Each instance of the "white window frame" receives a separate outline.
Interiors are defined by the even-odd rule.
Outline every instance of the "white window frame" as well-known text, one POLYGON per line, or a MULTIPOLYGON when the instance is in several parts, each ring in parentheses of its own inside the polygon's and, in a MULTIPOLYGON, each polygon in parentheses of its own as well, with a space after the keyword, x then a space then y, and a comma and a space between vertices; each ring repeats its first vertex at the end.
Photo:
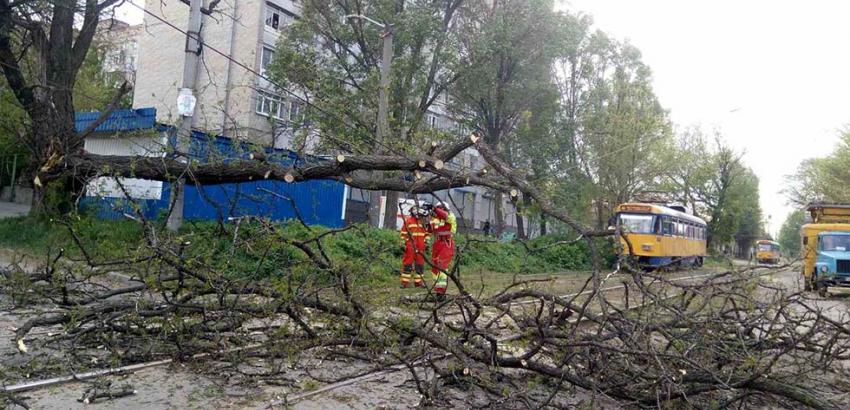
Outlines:
POLYGON ((257 100, 255 107, 255 112, 260 115, 274 118, 280 120, 287 120, 280 115, 283 113, 288 113, 288 102, 278 95, 267 91, 259 90, 258 89, 257 100), (286 110, 283 110, 282 107, 286 107, 286 110))
POLYGON ((262 44, 261 49, 260 58, 260 72, 265 75, 268 66, 273 60, 275 52, 274 48, 268 45, 262 44), (269 56, 268 61, 265 59, 267 52, 269 56))
POLYGON ((436 124, 437 116, 434 114, 430 114, 430 113, 426 115, 426 121, 428 125, 428 127, 432 129, 436 128, 436 124))
POLYGON ((290 98, 286 98, 272 92, 261 90, 257 90, 257 100, 255 106, 255 112, 259 115, 273 118, 278 121, 289 122, 300 122, 303 117, 303 104, 290 98))
POLYGON ((295 18, 294 14, 286 10, 281 7, 270 2, 266 2, 264 24, 267 29, 278 32, 293 22, 295 18), (277 17, 277 21, 275 23, 275 17, 277 17))

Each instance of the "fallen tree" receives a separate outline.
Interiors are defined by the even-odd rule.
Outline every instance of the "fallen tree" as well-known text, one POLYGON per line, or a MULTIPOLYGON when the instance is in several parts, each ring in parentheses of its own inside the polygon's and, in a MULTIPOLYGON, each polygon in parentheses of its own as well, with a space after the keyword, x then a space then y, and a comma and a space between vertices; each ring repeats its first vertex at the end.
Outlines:
MULTIPOLYGON (((138 214, 145 241, 126 261, 98 260, 85 252, 78 264, 62 266, 56 260, 27 283, 58 306, 61 311, 33 318, 16 331, 15 343, 23 351, 46 345, 73 352, 70 360, 79 365, 108 361, 129 364, 171 356, 180 360, 230 347, 254 346, 253 354, 218 357, 234 366, 259 357, 275 365, 264 378, 288 378, 278 365, 311 354, 355 360, 370 371, 400 364, 408 370, 426 405, 525 407, 568 406, 578 398, 602 405, 649 407, 807 406, 814 408, 837 408, 847 404, 841 393, 841 361, 850 359, 850 334, 841 323, 808 306, 805 295, 761 282, 752 270, 720 272, 686 282, 633 270, 624 261, 622 270, 605 272, 598 258, 582 287, 572 295, 558 295, 539 280, 519 280, 489 294, 472 291, 457 263, 447 272, 457 295, 441 304, 426 296, 389 303, 376 294, 368 265, 381 250, 365 250, 360 258, 340 258, 330 255, 323 244, 336 235, 358 235, 358 228, 318 231, 305 225, 302 235, 286 234, 274 223, 250 217, 226 226, 222 238, 230 238, 220 254, 196 253, 189 237, 159 231, 158 225, 138 214), (99 287, 92 269, 122 269, 136 279, 135 284, 110 290, 99 287), (27 342, 28 335, 35 329, 53 329, 63 326, 55 335, 27 342), (258 275, 262 266, 272 265, 272 273, 258 275), (623 283, 613 292, 609 283, 623 283)), ((595 254, 594 236, 611 234, 584 228, 493 154, 490 148, 474 137, 441 150, 434 158, 447 161, 449 154, 471 146, 480 151, 492 172, 472 173, 438 167, 402 157, 374 156, 324 159, 286 169, 261 163, 240 171, 241 162, 208 165, 147 161, 144 166, 73 167, 84 176, 137 176, 165 180, 182 175, 199 183, 228 168, 235 174, 285 179, 340 178, 357 171, 420 171, 422 180, 484 185, 510 194, 519 190, 533 196, 545 213, 573 227, 595 254)), ((421 181, 402 181, 410 192, 421 181)), ((68 158, 68 164, 87 159, 83 156, 68 158)), ((323 384, 335 381, 315 376, 323 384)))

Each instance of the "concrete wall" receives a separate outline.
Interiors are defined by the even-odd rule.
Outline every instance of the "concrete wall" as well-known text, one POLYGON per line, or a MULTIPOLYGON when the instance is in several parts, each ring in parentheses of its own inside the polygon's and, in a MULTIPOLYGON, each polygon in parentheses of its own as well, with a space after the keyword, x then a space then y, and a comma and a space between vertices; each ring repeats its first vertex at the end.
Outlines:
POLYGON ((14 187, 15 193, 14 201, 12 201, 12 191, 13 187, 9 186, 4 186, 0 191, 0 201, 7 202, 12 202, 20 204, 27 205, 31 204, 33 192, 32 188, 27 188, 18 186, 14 187))
MULTIPOLYGON (((267 144, 271 142, 271 127, 265 118, 255 113, 257 76, 239 64, 259 72, 261 43, 259 39, 264 35, 265 0, 222 0, 217 7, 218 12, 211 16, 205 16, 202 37, 207 46, 203 53, 197 84, 196 129, 214 134, 222 134, 259 143, 267 144), (212 48, 230 56, 234 61, 217 54, 212 48)), ((153 107, 157 109, 157 121, 170 124, 177 124, 176 103, 177 94, 182 82, 185 35, 147 14, 139 39, 139 57, 133 107, 153 107)), ((167 2, 151 1, 148 5, 149 10, 182 30, 186 30, 189 10, 188 6, 178 1, 167 2)))

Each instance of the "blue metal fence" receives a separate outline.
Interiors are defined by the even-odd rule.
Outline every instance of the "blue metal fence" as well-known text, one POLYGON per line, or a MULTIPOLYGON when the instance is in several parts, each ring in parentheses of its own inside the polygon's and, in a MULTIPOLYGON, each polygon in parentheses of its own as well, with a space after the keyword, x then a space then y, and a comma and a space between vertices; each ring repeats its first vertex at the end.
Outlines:
MULTIPOLYGON (((344 184, 334 180, 319 180, 297 183, 264 180, 237 184, 223 184, 203 186, 187 185, 184 198, 184 217, 188 220, 226 220, 230 217, 257 216, 277 220, 293 219, 299 216, 307 223, 335 227, 343 227, 344 184)), ((191 159, 202 163, 240 158, 246 160, 251 153, 263 152, 267 161, 287 166, 294 162, 308 162, 315 159, 311 157, 298 157, 293 151, 265 148, 224 137, 214 137, 194 132, 189 145, 189 154, 191 159)), ((155 218, 168 211, 171 185, 164 182, 160 199, 142 199, 135 201, 119 198, 84 197, 80 205, 104 219, 125 219, 125 214, 134 215, 137 210, 147 218, 155 218)), ((114 112, 108 120, 98 128, 98 132, 115 133, 155 128, 172 136, 174 128, 156 125, 146 119, 151 115, 155 116, 155 109, 125 110, 114 112)), ((84 113, 77 116, 77 128, 83 129, 97 117, 92 113, 84 113)))

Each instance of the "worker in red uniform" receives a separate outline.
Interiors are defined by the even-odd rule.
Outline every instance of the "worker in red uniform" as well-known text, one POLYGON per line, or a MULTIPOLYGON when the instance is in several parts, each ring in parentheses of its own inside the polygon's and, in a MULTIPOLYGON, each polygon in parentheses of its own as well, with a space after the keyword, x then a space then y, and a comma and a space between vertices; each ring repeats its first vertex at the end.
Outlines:
POLYGON ((400 234, 405 244, 405 251, 403 257, 400 278, 402 288, 408 288, 412 278, 415 287, 424 287, 423 279, 424 267, 424 258, 426 247, 426 238, 429 236, 427 224, 427 220, 429 213, 422 208, 415 206, 410 209, 409 214, 403 221, 400 234))
POLYGON ((438 301, 444 300, 448 282, 447 271, 454 255, 455 247, 454 236, 457 230, 456 216, 449 210, 445 204, 440 203, 432 208, 431 215, 431 230, 434 236, 431 257, 433 278, 435 282, 434 289, 438 301))

